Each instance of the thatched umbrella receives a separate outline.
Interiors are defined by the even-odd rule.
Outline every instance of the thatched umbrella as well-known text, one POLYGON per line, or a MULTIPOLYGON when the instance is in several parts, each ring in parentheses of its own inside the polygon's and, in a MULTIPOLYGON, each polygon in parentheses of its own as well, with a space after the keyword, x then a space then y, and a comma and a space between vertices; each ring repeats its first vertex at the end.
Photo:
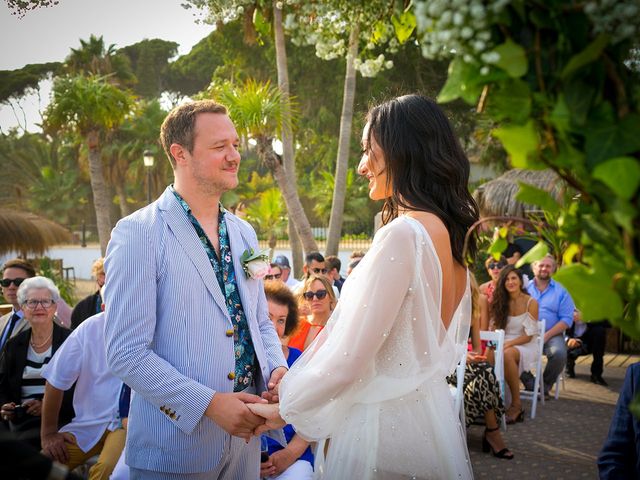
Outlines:
POLYGON ((51 246, 69 241, 71 236, 67 230, 56 223, 38 216, 32 213, 5 209, 0 209, 0 255, 15 251, 20 252, 25 258, 27 253, 42 254, 51 246))
POLYGON ((487 182, 476 189, 473 195, 480 209, 480 217, 502 216, 526 217, 527 212, 539 210, 538 206, 525 204, 515 199, 519 188, 519 182, 526 183, 549 192, 556 200, 560 201, 566 187, 556 173, 550 170, 532 170, 514 169, 506 172, 498 178, 487 182))

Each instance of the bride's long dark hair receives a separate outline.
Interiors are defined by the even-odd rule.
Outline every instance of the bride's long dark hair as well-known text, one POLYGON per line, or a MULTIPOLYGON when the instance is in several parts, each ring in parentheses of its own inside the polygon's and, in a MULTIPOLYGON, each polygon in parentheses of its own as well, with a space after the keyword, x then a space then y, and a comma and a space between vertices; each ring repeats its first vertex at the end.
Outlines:
MULTIPOLYGON (((397 217, 399 207, 433 213, 440 218, 449 231, 452 254, 456 261, 463 265, 467 263, 463 255, 465 236, 469 228, 478 220, 479 210, 468 189, 470 165, 444 113, 436 103, 422 95, 412 94, 392 99, 371 109, 367 116, 369 128, 367 145, 371 145, 372 134, 384 153, 387 178, 393 194, 386 199, 382 212, 383 225, 397 217)), ((468 240, 467 255, 473 259, 477 250, 475 233, 468 240)))

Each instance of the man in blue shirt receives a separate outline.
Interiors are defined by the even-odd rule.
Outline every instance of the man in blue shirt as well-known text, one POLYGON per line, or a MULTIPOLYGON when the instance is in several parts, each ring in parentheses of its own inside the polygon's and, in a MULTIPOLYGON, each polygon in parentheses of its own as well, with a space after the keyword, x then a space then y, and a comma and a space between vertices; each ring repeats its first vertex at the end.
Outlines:
POLYGON ((544 353, 548 361, 543 376, 545 396, 547 395, 551 387, 565 367, 567 360, 567 349, 563 335, 564 331, 572 325, 575 306, 571 296, 564 287, 551 278, 557 267, 554 257, 549 254, 533 264, 534 277, 527 286, 528 293, 539 303, 539 319, 545 319, 544 353))

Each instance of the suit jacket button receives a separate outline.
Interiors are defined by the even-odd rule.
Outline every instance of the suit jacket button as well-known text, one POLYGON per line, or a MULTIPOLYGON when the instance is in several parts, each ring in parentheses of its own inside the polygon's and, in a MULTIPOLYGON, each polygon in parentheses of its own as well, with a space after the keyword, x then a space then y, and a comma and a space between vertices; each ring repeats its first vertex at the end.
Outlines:
POLYGON ((229 380, 234 380, 235 378, 235 374, 234 372, 230 372, 227 376, 229 380))
POLYGON ((234 329, 228 329, 226 332, 226 336, 228 337, 232 337, 234 333, 234 329))

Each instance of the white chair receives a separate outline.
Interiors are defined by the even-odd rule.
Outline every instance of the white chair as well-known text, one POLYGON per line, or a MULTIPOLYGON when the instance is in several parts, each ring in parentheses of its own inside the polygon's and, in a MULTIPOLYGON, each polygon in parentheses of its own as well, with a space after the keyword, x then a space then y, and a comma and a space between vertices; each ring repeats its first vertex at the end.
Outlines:
POLYGON ((466 367, 466 359, 467 353, 465 349, 456 369, 456 387, 450 386, 450 390, 454 400, 454 411, 457 411, 459 414, 461 425, 465 428, 464 398, 464 375, 466 367))
MULTIPOLYGON (((480 331, 480 339, 484 341, 491 341, 495 345, 494 356, 494 370, 500 389, 500 395, 503 401, 503 404, 506 404, 505 393, 504 362, 504 353, 505 333, 503 329, 492 331, 480 331)), ((506 415, 502 415, 502 430, 506 432, 506 415)))
POLYGON ((545 320, 541 320, 538 322, 539 326, 539 333, 537 339, 538 351, 538 355, 536 363, 534 387, 533 391, 521 390, 520 393, 521 398, 527 399, 532 401, 531 415, 531 419, 535 419, 538 397, 544 406, 544 387, 542 377, 542 360, 544 344, 545 324, 545 320))

